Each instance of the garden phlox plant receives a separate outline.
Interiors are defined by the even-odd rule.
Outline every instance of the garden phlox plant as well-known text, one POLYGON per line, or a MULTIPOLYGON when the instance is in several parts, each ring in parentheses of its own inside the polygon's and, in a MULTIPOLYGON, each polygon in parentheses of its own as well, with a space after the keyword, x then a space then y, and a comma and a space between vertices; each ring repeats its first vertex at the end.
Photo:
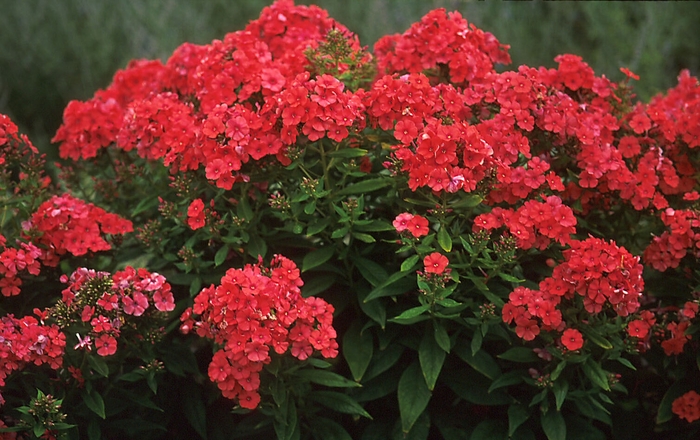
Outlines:
MULTIPOLYGON (((204 45, 184 43, 165 61, 135 60, 115 75, 111 84, 86 101, 71 101, 53 141, 59 144, 61 193, 37 171, 11 171, 35 160, 13 148, 36 152, 6 118, 0 136, 4 182, 24 217, 1 241, 0 280, 4 297, 24 296, 26 282, 38 283, 55 297, 27 319, 50 349, 28 343, 28 357, 7 368, 7 374, 29 362, 45 363, 79 385, 88 410, 59 426, 74 437, 89 429, 66 424, 84 420, 93 434, 110 430, 106 408, 121 409, 118 399, 108 402, 109 390, 144 380, 156 396, 141 394, 147 408, 160 405, 173 413, 152 423, 169 432, 214 437, 219 429, 283 439, 318 438, 493 438, 593 439, 619 436, 623 426, 691 439, 700 432, 697 318, 700 301, 700 201, 698 177, 700 82, 688 72, 680 72, 677 86, 647 103, 636 102, 631 82, 640 78, 624 67, 619 82, 597 74, 579 55, 556 56, 554 68, 522 66, 506 71, 495 66, 510 63, 509 48, 453 11, 433 10, 402 34, 382 37, 370 54, 355 35, 319 8, 281 0, 266 8, 246 28, 204 45), (40 275, 69 283, 63 290, 36 278, 40 275), (183 395, 168 399, 176 385, 184 387, 183 395), (41 199, 20 198, 24 193, 41 194, 41 199)), ((45 423, 15 417, 13 427, 45 429, 45 423)), ((10 314, 5 319, 12 335, 25 331, 10 314)), ((146 417, 125 412, 128 423, 146 417)))

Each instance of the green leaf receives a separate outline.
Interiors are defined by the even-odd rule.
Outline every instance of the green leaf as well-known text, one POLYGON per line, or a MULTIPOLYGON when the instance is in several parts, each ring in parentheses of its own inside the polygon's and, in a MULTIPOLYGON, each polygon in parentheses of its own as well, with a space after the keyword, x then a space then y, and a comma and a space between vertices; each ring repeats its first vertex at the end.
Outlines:
POLYGON ((106 417, 104 400, 100 394, 93 390, 87 391, 87 389, 84 389, 81 394, 84 402, 88 408, 104 420, 106 417))
POLYGON ((304 206, 304 213, 308 215, 309 215, 313 214, 316 209, 316 201, 314 200, 312 200, 304 206))
POLYGON ((623 365, 635 371, 636 371, 636 367, 628 360, 625 358, 620 357, 616 359, 616 360, 623 365))
POLYGON ((521 370, 515 370, 503 374, 497 378, 493 381, 488 389, 489 394, 490 393, 495 390, 508 386, 517 384, 523 382, 523 377, 525 377, 525 372, 521 370))
POLYGON ((351 260, 362 276, 365 279, 374 287, 380 285, 388 279, 389 277, 384 267, 373 261, 356 255, 352 255, 351 260))
POLYGON ((421 368, 419 364, 414 361, 403 373, 399 381, 397 392, 399 409, 401 417, 402 431, 407 434, 411 429, 416 421, 427 406, 431 397, 431 393, 421 372, 421 368))
POLYGON ((359 240, 365 243, 372 243, 376 242, 376 239, 371 235, 359 232, 352 232, 351 235, 358 240, 359 240))
POLYGON ((401 272, 407 272, 412 270, 415 266, 420 258, 419 255, 412 255, 412 256, 403 261, 400 268, 401 272))
POLYGON ((513 347, 505 352, 497 356, 498 358, 514 362, 528 363, 537 361, 538 357, 533 351, 532 349, 525 347, 513 347))
POLYGON ((476 354, 472 354, 470 345, 469 347, 465 344, 461 343, 454 346, 455 353, 475 370, 479 372, 488 378, 493 380, 502 374, 500 368, 494 359, 489 354, 482 350, 478 351, 476 354))
POLYGON ((345 148, 335 151, 333 151, 327 154, 329 157, 338 158, 353 158, 367 156, 368 150, 357 148, 345 148))
POLYGON ((564 419, 560 412, 551 409, 541 416, 541 424, 544 432, 548 440, 566 440, 566 424, 564 419))
POLYGON ((381 178, 376 178, 364 180, 354 184, 346 186, 336 193, 338 195, 364 194, 383 188, 391 184, 391 180, 383 177, 379 177, 381 178))
POLYGON ((508 437, 512 437, 517 428, 525 422, 530 416, 530 411, 528 407, 524 405, 520 404, 514 404, 509 407, 508 412, 508 437))
POLYGON ((437 343, 445 352, 449 353, 451 350, 451 342, 448 334, 446 329, 440 324, 436 321, 433 321, 433 335, 437 343))
POLYGON ((202 280, 200 276, 196 276, 192 279, 189 290, 190 296, 194 297, 196 295, 201 291, 202 285, 202 280))
POLYGON ((309 270, 319 266, 331 259, 335 252, 335 248, 332 246, 327 246, 315 250, 310 252, 303 258, 302 263, 302 272, 305 272, 309 270))
POLYGON ((297 434, 299 431, 298 421, 296 405, 293 399, 285 399, 284 403, 279 408, 276 412, 273 424, 278 440, 290 440, 300 437, 297 434))
POLYGON ((438 243, 443 250, 447 252, 450 252, 452 248, 452 240, 446 227, 443 224, 438 231, 437 235, 437 239, 438 243))
POLYGON ((215 267, 217 267, 221 265, 225 260, 229 252, 229 247, 228 245, 224 245, 219 249, 215 255, 214 259, 215 267))
POLYGON ((550 377, 551 380, 556 381, 560 375, 563 371, 567 364, 567 361, 563 360, 556 366, 556 367, 551 374, 550 377))
POLYGON ((359 383, 352 381, 336 373, 329 371, 314 369, 301 369, 295 371, 294 376, 303 380, 325 386, 332 387, 342 388, 361 387, 359 383))
POLYGON ((313 435, 316 440, 352 440, 352 438, 342 426, 333 420, 323 417, 315 417, 310 420, 310 424, 313 428, 312 431, 313 435))
POLYGON ((382 220, 373 220, 366 224, 362 224, 354 223, 354 229, 365 232, 374 232, 393 231, 395 230, 394 226, 390 223, 382 220))
POLYGON ((476 426, 476 427, 469 438, 471 440, 507 440, 508 438, 506 427, 502 422, 495 420, 484 420, 476 426))
POLYGON ((406 280, 400 284, 399 281, 410 273, 408 272, 395 272, 385 281, 370 292, 364 300, 365 303, 381 297, 398 295, 410 290, 415 287, 415 280, 406 280))
POLYGON ((359 382, 362 378, 368 367, 372 358, 374 345, 372 336, 369 330, 363 332, 359 321, 355 321, 345 333, 343 340, 342 351, 354 379, 359 382))
POLYGON ((186 392, 182 393, 182 408, 186 418, 192 427, 201 437, 206 438, 207 436, 206 409, 202 397, 200 388, 193 383, 187 382, 186 392))
POLYGON ((582 368, 587 377, 595 384, 607 391, 611 391, 610 390, 607 374, 605 372, 597 362, 591 359, 589 359, 582 364, 582 368))
POLYGON ((254 215, 249 203, 247 197, 242 197, 238 200, 237 209, 237 216, 249 222, 253 220, 254 215))
POLYGON ((480 196, 475 194, 471 194, 463 198, 450 206, 452 208, 471 208, 476 206, 480 204, 484 199, 480 196))
POLYGON ((106 362, 101 357, 93 356, 88 356, 87 359, 90 366, 92 370, 98 374, 103 377, 108 377, 109 373, 109 368, 106 362))
POLYGON ((476 353, 480 350, 483 340, 483 336, 481 332, 480 331, 476 331, 473 336, 472 340, 471 341, 470 347, 472 354, 472 355, 476 355, 476 353))
POLYGON ((414 307, 403 312, 399 315, 389 320, 391 322, 395 322, 400 324, 408 322, 416 322, 412 320, 421 315, 427 311, 431 306, 427 304, 420 306, 414 307))
POLYGON ((424 332, 418 349, 419 361, 427 387, 431 391, 433 390, 443 365, 447 353, 437 344, 433 335, 429 330, 430 324, 426 332, 424 332))
POLYGON ((315 391, 308 395, 310 400, 312 400, 326 407, 341 413, 362 416, 371 419, 373 418, 355 400, 346 394, 332 391, 315 391))
POLYGON ((398 344, 390 344, 385 348, 374 352, 373 358, 364 376, 364 380, 370 380, 378 376, 392 367, 398 362, 405 349, 404 345, 398 344))
POLYGON ((319 219, 314 223, 309 225, 306 232, 308 236, 313 236, 324 230, 324 229, 330 225, 331 221, 328 217, 324 219, 319 219))
POLYGON ((554 382, 552 389, 555 398, 556 405, 556 409, 558 412, 561 408, 565 400, 568 393, 569 385, 568 381, 564 380, 559 380, 554 382))
POLYGON ((380 325, 383 330, 386 325, 386 308, 382 301, 375 301, 365 302, 364 300, 370 291, 358 290, 357 295, 359 302, 360 307, 365 314, 380 325))
POLYGON ((154 194, 154 196, 142 199, 134 209, 132 210, 131 215, 133 217, 137 215, 146 210, 157 207, 159 203, 158 196, 154 194))
POLYGON ((518 283, 519 284, 524 282, 526 280, 520 279, 518 278, 506 273, 502 272, 498 272, 497 275, 504 280, 508 282, 514 283, 518 283))
POLYGON ((318 294, 323 292, 333 285, 337 280, 337 276, 330 274, 325 274, 313 277, 304 280, 304 284, 301 289, 303 297, 307 298, 318 294))
POLYGON ((265 241, 257 235, 251 234, 248 241, 247 246, 247 253, 251 256, 256 259, 260 256, 264 258, 266 254, 267 250, 267 245, 265 241))
POLYGON ((612 343, 605 338, 601 336, 594 330, 586 328, 582 328, 581 330, 586 339, 607 350, 612 349, 613 347, 612 343))

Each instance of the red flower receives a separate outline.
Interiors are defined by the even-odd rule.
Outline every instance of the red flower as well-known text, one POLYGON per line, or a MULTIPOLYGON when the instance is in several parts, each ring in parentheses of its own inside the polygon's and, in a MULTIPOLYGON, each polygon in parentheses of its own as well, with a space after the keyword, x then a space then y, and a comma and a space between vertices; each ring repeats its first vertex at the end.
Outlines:
POLYGON ((429 231, 428 227, 429 223, 427 219, 419 215, 414 215, 409 221, 407 226, 407 230, 409 230, 414 237, 418 238, 422 236, 427 235, 429 231))
POLYGON ((690 424, 696 420, 700 419, 700 395, 693 390, 691 390, 673 401, 672 406, 672 412, 677 415, 682 419, 686 419, 690 424))
POLYGON ((198 229, 205 226, 205 222, 204 203, 200 198, 196 199, 189 205, 187 214, 188 216, 188 225, 194 230, 198 229))
POLYGON ((561 338, 562 343, 568 350, 573 351, 580 349, 583 345, 584 341, 582 335, 578 330, 570 328, 564 331, 561 338))
POLYGON ((641 339, 646 337, 650 328, 649 324, 643 320, 634 320, 628 324, 628 328, 627 331, 630 336, 639 338, 641 339))
POLYGON ((425 272, 428 273, 442 274, 449 263, 448 258, 441 254, 437 252, 433 252, 424 258, 423 261, 425 268, 425 272))
POLYGON ((407 229, 409 225, 409 221, 414 217, 413 214, 407 213, 403 213, 398 215, 392 223, 398 233, 402 232, 407 229))

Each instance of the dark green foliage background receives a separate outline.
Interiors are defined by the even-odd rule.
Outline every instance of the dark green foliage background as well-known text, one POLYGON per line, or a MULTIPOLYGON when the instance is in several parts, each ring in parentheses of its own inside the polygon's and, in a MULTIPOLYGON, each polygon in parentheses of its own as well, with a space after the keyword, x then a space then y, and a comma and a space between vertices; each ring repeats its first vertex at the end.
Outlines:
MULTIPOLYGON (((43 151, 60 123, 63 109, 70 99, 89 99, 97 89, 108 85, 114 72, 135 58, 167 58, 178 45, 186 41, 203 44, 245 26, 271 0, 31 0, 3 0, 0 22, 0 113, 8 114, 43 151)), ((614 80, 622 79, 618 67, 625 66, 642 76, 636 88, 640 98, 646 99, 672 86, 680 69, 688 67, 695 76, 700 72, 700 50, 696 26, 700 21, 700 7, 694 2, 480 2, 463 0, 304 0, 296 3, 316 4, 328 10, 329 14, 358 34, 362 43, 371 46, 382 35, 403 31, 429 10, 439 7, 459 11, 469 20, 511 46, 512 69, 521 64, 553 66, 553 57, 561 53, 578 53, 599 73, 603 73, 614 80)))

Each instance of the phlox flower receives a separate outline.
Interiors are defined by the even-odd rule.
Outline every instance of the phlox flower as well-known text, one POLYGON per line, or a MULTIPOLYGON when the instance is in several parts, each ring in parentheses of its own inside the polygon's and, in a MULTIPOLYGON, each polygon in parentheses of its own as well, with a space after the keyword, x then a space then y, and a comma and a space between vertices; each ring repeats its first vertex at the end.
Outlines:
POLYGON ((570 351, 574 351, 579 349, 583 347, 584 342, 582 334, 578 330, 569 328, 564 331, 562 335, 561 340, 562 344, 570 351))
POLYGON ((116 353, 117 347, 117 342, 115 338, 107 334, 103 334, 95 341, 95 345, 97 348, 97 353, 101 356, 107 356, 112 355, 116 353))
POLYGON ((448 258, 441 254, 437 252, 433 252, 424 258, 423 261, 425 268, 425 272, 428 273, 442 274, 449 263, 448 258))
POLYGON ((407 230, 416 238, 427 235, 429 231, 428 227, 429 223, 427 219, 419 215, 414 215, 409 221, 407 225, 407 230))
POLYGON ((407 213, 403 213, 398 215, 392 223, 396 230, 396 231, 400 233, 404 231, 408 228, 409 221, 413 218, 413 214, 407 213))

